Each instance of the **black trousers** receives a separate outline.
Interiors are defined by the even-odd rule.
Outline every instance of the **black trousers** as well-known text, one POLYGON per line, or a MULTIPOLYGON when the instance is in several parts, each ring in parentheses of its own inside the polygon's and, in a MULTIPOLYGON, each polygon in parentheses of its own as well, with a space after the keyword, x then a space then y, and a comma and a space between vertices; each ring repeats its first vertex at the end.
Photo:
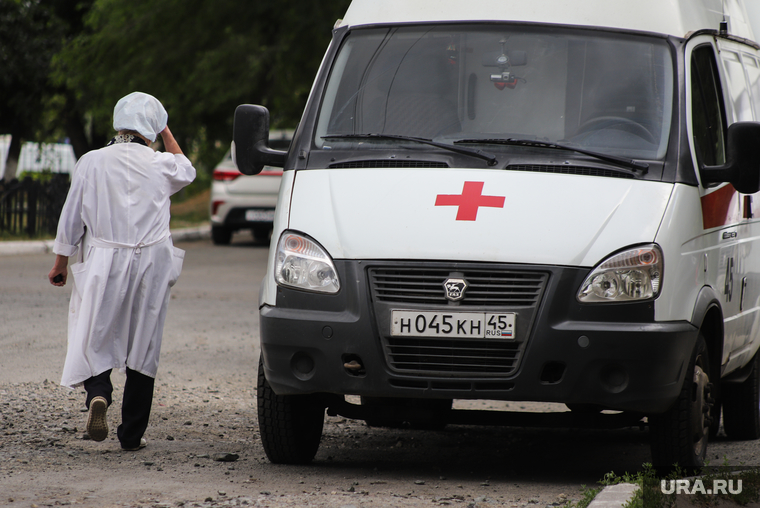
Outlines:
MULTIPOLYGON (((122 422, 117 429, 117 435, 122 447, 127 448, 137 447, 147 427, 151 411, 155 379, 128 368, 126 368, 126 382, 124 388, 122 406, 122 422)), ((113 388, 110 377, 110 370, 84 381, 84 387, 87 393, 86 406, 89 410, 91 400, 99 395, 105 398, 109 406, 111 405, 113 388)))

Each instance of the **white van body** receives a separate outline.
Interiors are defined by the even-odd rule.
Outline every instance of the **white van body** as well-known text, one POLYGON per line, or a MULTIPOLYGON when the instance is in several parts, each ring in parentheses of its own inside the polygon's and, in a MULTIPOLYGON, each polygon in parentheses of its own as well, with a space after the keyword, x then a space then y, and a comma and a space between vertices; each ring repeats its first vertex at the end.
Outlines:
MULTIPOLYGON (((560 415, 560 425, 600 425, 603 408, 624 412, 611 426, 649 421, 654 463, 690 467, 703 464, 709 432, 718 429, 722 406, 725 433, 737 439, 760 438, 760 311, 760 223, 753 208, 760 179, 760 55, 743 1, 731 0, 563 1, 355 0, 337 27, 289 153, 279 155, 266 147, 267 115, 261 107, 261 125, 250 130, 236 115, 236 162, 244 173, 274 160, 284 167, 267 272, 260 294, 262 360, 259 376, 259 417, 266 453, 275 462, 311 461, 319 443, 324 410, 372 422, 492 422, 481 414, 466 416, 450 409, 452 398, 565 402, 573 411, 560 415), (362 407, 344 402, 346 394, 362 395, 362 407)), ((520 422, 519 415, 506 414, 498 423, 520 422)))

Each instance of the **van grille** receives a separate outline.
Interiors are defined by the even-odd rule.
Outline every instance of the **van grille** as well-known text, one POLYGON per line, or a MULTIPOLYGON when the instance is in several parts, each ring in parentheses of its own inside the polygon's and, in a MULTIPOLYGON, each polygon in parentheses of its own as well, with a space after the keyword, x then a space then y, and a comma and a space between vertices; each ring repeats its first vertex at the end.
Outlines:
MULTIPOLYGON (((482 269, 466 269, 457 273, 457 277, 466 279, 468 286, 464 298, 458 302, 460 306, 498 307, 511 306, 533 306, 537 304, 548 276, 541 272, 506 271, 482 269)), ((369 270, 373 295, 377 301, 392 303, 410 303, 444 305, 448 303, 445 297, 444 281, 452 275, 452 270, 443 268, 424 268, 398 267, 396 268, 373 268, 369 270)))
POLYGON ((429 263, 422 265, 402 262, 397 265, 380 265, 368 267, 367 274, 381 342, 388 367, 399 373, 433 379, 437 376, 456 378, 469 377, 492 377, 505 378, 514 374, 518 369, 532 330, 545 289, 549 282, 550 273, 536 270, 522 270, 513 265, 429 263), (515 313, 515 340, 488 338, 394 336, 391 332, 391 318, 393 310, 410 310, 475 312, 479 311, 515 313), (455 302, 446 300, 444 282, 450 278, 465 279, 467 286, 463 298, 455 302))
POLYGON ((516 369, 522 349, 518 343, 496 340, 448 339, 409 337, 387 337, 387 357, 392 368, 402 371, 414 371, 418 373, 432 373, 487 374, 508 375, 516 369))

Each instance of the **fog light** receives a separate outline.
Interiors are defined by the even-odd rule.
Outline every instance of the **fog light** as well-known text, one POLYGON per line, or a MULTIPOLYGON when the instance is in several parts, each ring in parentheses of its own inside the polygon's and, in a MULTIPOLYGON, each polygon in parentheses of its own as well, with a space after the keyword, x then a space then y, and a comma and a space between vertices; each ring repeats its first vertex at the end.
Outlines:
POLYGON ((613 365, 603 368, 600 372, 600 382, 605 390, 611 393, 619 393, 626 389, 629 382, 629 378, 627 372, 620 366, 613 365))
POLYGON ((313 358, 309 355, 302 352, 297 352, 291 359, 291 369, 296 378, 303 381, 309 380, 313 376, 315 369, 315 364, 313 358))

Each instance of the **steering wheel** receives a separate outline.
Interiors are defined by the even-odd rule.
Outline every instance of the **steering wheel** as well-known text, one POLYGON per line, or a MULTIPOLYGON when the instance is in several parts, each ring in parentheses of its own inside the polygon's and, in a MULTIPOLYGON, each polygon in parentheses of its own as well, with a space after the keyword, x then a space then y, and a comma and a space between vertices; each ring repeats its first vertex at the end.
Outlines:
POLYGON ((631 129, 624 129, 633 134, 642 138, 650 143, 655 144, 656 140, 650 131, 643 125, 633 120, 624 117, 612 116, 600 116, 592 119, 586 122, 579 127, 577 134, 583 133, 587 131, 605 128, 609 128, 615 125, 622 124, 631 129), (598 124, 608 124, 601 126, 598 124))

